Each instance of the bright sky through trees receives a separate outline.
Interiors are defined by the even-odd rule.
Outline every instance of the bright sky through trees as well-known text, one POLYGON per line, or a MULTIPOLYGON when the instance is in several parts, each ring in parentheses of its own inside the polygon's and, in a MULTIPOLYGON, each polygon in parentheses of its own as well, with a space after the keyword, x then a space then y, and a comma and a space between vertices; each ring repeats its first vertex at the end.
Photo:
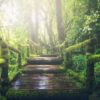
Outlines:
POLYGON ((15 2, 9 2, 5 3, 1 6, 1 10, 3 13, 2 17, 4 18, 2 21, 3 26, 15 25, 13 24, 16 23, 18 19, 17 20, 19 12, 18 10, 18 6, 17 2, 13 1, 15 2))

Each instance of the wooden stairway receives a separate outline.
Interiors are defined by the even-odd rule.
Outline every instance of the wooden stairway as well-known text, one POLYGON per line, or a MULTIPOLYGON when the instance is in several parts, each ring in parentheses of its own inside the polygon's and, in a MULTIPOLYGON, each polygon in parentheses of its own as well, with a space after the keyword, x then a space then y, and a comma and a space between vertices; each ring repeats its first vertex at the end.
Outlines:
POLYGON ((27 64, 23 69, 22 73, 12 84, 12 88, 10 89, 9 90, 7 94, 8 100, 28 100, 26 99, 33 100, 42 100, 53 99, 51 100, 57 99, 61 100, 62 98, 68 100, 87 100, 87 98, 85 95, 84 99, 82 95, 85 94, 79 95, 79 90, 78 92, 77 87, 74 82, 68 77, 66 77, 65 73, 61 69, 59 64, 63 63, 62 62, 62 61, 59 57, 55 56, 49 56, 45 55, 47 56, 35 57, 37 58, 28 59, 27 64), (18 95, 16 97, 16 94, 20 94, 18 95))

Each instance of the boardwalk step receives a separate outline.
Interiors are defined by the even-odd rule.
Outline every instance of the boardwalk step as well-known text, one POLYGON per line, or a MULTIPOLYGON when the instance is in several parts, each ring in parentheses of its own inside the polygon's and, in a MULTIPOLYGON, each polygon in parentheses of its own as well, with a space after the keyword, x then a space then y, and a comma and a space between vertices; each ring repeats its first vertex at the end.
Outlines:
POLYGON ((13 88, 18 89, 33 90, 42 90, 40 89, 45 90, 43 89, 49 90, 53 89, 54 90, 59 89, 57 90, 68 89, 76 89, 76 87, 74 87, 74 81, 73 83, 70 79, 69 81, 69 78, 66 78, 64 74, 55 74, 57 75, 53 74, 39 74, 41 75, 37 74, 30 75, 26 74, 24 74, 20 77, 19 77, 17 81, 13 83, 12 84, 13 88))
POLYGON ((57 57, 36 57, 38 58, 28 59, 27 62, 28 64, 32 64, 43 65, 41 64, 48 65, 46 64, 51 65, 58 65, 62 63, 62 59, 61 59, 57 57))
POLYGON ((40 91, 32 90, 20 90, 19 92, 16 90, 11 89, 11 90, 8 91, 7 96, 7 100, 89 100, 88 97, 88 96, 84 91, 78 90, 72 91, 74 90, 68 91, 70 90, 62 90, 64 91, 59 90, 51 91, 53 90, 46 91, 48 90, 38 90, 40 91))
POLYGON ((40 55, 40 57, 58 57, 58 55, 40 55))
POLYGON ((27 73, 31 74, 36 73, 63 73, 64 70, 59 67, 61 66, 55 65, 28 65, 24 67, 22 71, 23 73, 27 73))
POLYGON ((67 76, 66 76, 64 72, 59 65, 60 64, 62 63, 62 59, 58 58, 60 57, 55 57, 51 55, 43 55, 43 57, 39 57, 28 59, 27 64, 24 68, 23 66, 22 74, 12 83, 12 87, 9 90, 7 94, 7 100, 49 100, 47 99, 53 100, 57 99, 58 100, 89 100, 86 98, 88 98, 86 94, 82 93, 81 95, 81 91, 78 91, 79 88, 76 85, 74 81, 67 76))

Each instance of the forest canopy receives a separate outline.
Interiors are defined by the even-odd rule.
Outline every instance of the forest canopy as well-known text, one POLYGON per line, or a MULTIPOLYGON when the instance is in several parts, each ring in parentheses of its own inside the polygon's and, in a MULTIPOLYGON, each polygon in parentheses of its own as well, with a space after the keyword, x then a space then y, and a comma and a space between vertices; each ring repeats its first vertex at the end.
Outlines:
POLYGON ((38 44, 43 46, 45 48, 49 48, 53 49, 54 48, 60 43, 65 42, 65 47, 69 46, 78 42, 94 36, 100 36, 99 34, 100 30, 100 14, 99 16, 100 10, 100 0, 54 0, 42 0, 42 2, 39 0, 28 0, 27 2, 24 0, 0 0, 0 35, 5 41, 9 41, 10 44, 15 45, 20 44, 21 40, 22 42, 22 44, 27 44, 27 40, 31 40, 38 44))

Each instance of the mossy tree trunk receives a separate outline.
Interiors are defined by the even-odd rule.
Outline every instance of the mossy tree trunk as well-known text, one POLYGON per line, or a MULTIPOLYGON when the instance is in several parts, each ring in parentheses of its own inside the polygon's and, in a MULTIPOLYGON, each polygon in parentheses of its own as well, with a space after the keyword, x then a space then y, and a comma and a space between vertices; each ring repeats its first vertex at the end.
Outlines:
POLYGON ((53 25, 52 21, 53 23, 53 18, 49 19, 49 23, 47 19, 45 23, 45 24, 49 38, 51 50, 50 50, 52 54, 54 53, 53 49, 54 47, 54 43, 53 39, 54 33, 53 34, 52 23, 53 25))
POLYGON ((18 53, 18 65, 20 68, 22 64, 21 61, 21 57, 22 59, 21 53, 18 53))
POLYGON ((3 85, 4 85, 9 82, 8 73, 9 64, 8 59, 8 47, 7 46, 3 41, 1 47, 2 47, 1 51, 2 49, 2 58, 5 59, 5 62, 2 66, 2 70, 1 77, 3 85))
POLYGON ((22 63, 22 58, 21 51, 21 47, 19 45, 18 48, 20 52, 18 54, 18 67, 21 67, 22 63))
POLYGON ((31 56, 30 55, 30 49, 28 45, 27 47, 27 57, 31 56))
POLYGON ((72 54, 70 53, 65 53, 64 62, 64 66, 67 68, 72 68, 73 64, 72 63, 72 54))

